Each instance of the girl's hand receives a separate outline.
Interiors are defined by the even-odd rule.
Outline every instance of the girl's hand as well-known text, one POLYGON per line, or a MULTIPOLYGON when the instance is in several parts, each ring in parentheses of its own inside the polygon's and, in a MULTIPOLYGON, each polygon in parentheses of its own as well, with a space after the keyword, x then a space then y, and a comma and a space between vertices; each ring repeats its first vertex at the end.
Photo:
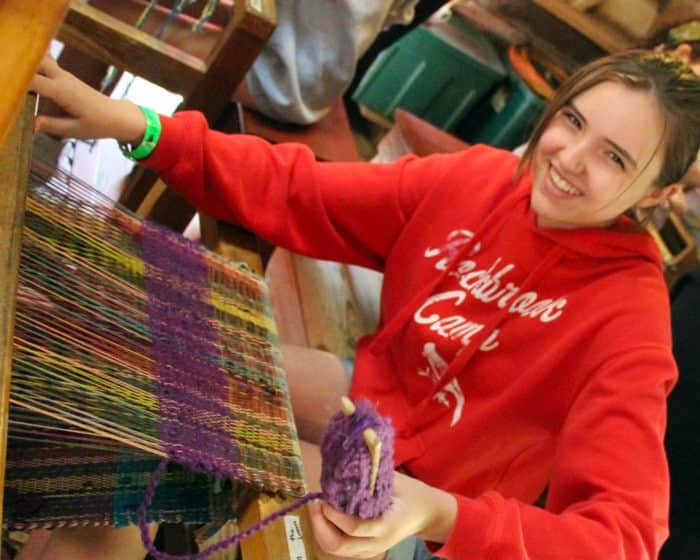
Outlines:
POLYGON ((383 558, 383 553, 399 542, 412 535, 436 542, 444 542, 452 528, 456 516, 457 508, 456 501, 453 496, 400 473, 395 473, 392 505, 381 517, 373 520, 364 520, 339 512, 325 502, 316 503, 310 508, 312 528, 319 547, 334 558, 350 558, 373 559, 383 558))
POLYGON ((31 83, 30 89, 35 92, 50 99, 67 114, 63 117, 38 116, 36 123, 35 130, 62 137, 69 137, 81 139, 106 138, 114 138, 118 141, 138 144, 142 140, 146 126, 145 118, 138 106, 128 101, 112 99, 92 88, 68 72, 60 68, 56 61, 47 54, 42 61, 38 70, 31 83))

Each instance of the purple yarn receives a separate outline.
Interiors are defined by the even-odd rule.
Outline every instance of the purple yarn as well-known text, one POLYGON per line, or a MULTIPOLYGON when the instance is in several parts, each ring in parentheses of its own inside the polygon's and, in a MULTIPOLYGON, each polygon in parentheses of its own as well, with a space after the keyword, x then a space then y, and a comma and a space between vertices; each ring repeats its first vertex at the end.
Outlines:
POLYGON ((329 423, 321 448, 323 462, 321 482, 323 493, 310 493, 251 527, 196 554, 176 556, 157 550, 148 533, 147 512, 170 459, 198 471, 249 483, 249 477, 240 463, 240 454, 231 430, 222 429, 227 423, 234 422, 227 407, 229 378, 220 367, 216 331, 210 319, 213 312, 208 302, 209 290, 206 265, 200 250, 193 244, 159 226, 145 222, 141 233, 150 329, 160 420, 160 433, 167 454, 153 474, 138 513, 141 538, 149 553, 157 560, 201 560, 218 551, 223 550, 260 531, 271 523, 312 500, 321 497, 337 509, 364 519, 379 517, 390 505, 393 481, 393 429, 389 420, 381 418, 368 401, 359 401, 352 417, 338 412, 329 423), (370 495, 371 457, 362 432, 371 427, 383 442, 375 492, 370 495))
POLYGON ((155 391, 158 399, 160 435, 168 457, 196 471, 234 479, 243 482, 249 481, 249 476, 241 464, 238 445, 227 425, 235 421, 226 405, 228 400, 229 376, 221 367, 217 333, 213 318, 213 308, 208 302, 210 298, 207 267, 202 251, 196 244, 156 224, 144 221, 141 232, 142 254, 145 266, 145 290, 148 296, 148 308, 151 354, 154 363, 155 391))
POLYGON ((333 416, 326 430, 321 447, 321 452, 323 459, 321 482, 324 500, 339 510, 351 515, 366 519, 379 517, 390 506, 393 482, 393 441, 394 431, 390 421, 378 415, 369 401, 362 400, 355 403, 356 411, 350 417, 339 411, 333 416), (381 456, 374 495, 370 493, 371 456, 364 439, 363 433, 366 428, 373 428, 382 442, 381 456))

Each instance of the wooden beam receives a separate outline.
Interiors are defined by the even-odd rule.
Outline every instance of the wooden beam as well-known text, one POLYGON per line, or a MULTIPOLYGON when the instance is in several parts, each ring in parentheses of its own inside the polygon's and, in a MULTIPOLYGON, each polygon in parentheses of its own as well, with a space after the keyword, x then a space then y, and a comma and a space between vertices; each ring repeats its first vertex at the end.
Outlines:
POLYGON ((188 96, 195 84, 199 83, 206 72, 206 66, 204 61, 157 39, 138 29, 87 4, 72 0, 64 24, 60 29, 58 36, 60 40, 93 56, 127 71, 138 75, 171 91, 188 96))
POLYGON ((199 214, 201 237, 202 243, 209 249, 234 262, 243 262, 254 272, 260 276, 264 275, 264 270, 257 237, 248 231, 234 225, 222 222, 208 215, 201 213, 199 214))
POLYGON ((68 4, 68 0, 43 0, 39 2, 29 2, 25 0, 3 0, 0 4, 0 29, 2 29, 2 42, 0 46, 0 83, 4 84, 0 90, 0 146, 11 127, 20 108, 31 80, 38 65, 45 53, 49 43, 61 23, 68 4))
POLYGON ((0 152, 0 256, 2 261, 0 272, 0 525, 2 520, 2 501, 4 485, 13 335, 17 276, 28 172, 34 109, 36 102, 34 95, 27 99, 26 91, 51 39, 60 25, 68 4, 67 0, 44 0, 40 2, 28 2, 24 0, 4 0, 0 5, 0 27, 3 31, 3 40, 0 46, 0 80, 3 86, 0 90, 0 146, 4 146, 0 152))
POLYGON ((206 62, 206 74, 193 90, 185 103, 185 108, 201 110, 211 125, 218 118, 230 102, 234 91, 244 77, 276 26, 276 9, 274 0, 244 0, 236 4, 232 20, 224 31, 216 49, 211 53, 206 62))
POLYGON ((0 152, 0 190, 3 194, 0 198, 0 296, 0 526, 2 521, 2 504, 5 470, 9 404, 12 365, 15 304, 20 250, 26 191, 29 173, 34 111, 36 103, 36 96, 25 96, 25 102, 18 118, 8 134, 4 147, 0 152))
MULTIPOLYGON (((302 557, 308 560, 315 560, 317 557, 312 548, 311 543, 313 539, 307 505, 270 524, 262 531, 240 542, 243 560, 295 560, 302 557)), ((241 523, 241 529, 246 529, 266 518, 283 508, 289 506, 293 500, 282 500, 263 495, 251 503, 244 514, 241 523)))
MULTIPOLYGON (((169 12, 164 5, 159 4, 142 24, 141 31, 153 37, 160 31, 159 40, 200 60, 205 60, 216 46, 225 27, 221 26, 208 25, 198 32, 194 33, 192 28, 196 20, 182 14, 172 20, 168 20, 169 12)), ((135 26, 142 14, 145 7, 143 2, 135 0, 122 0, 118 2, 111 0, 90 0, 90 6, 131 26, 135 26)))
POLYGON ((600 18, 586 12, 580 11, 564 0, 534 0, 536 4, 575 29, 600 47, 611 53, 625 50, 633 46, 632 39, 615 26, 600 18))

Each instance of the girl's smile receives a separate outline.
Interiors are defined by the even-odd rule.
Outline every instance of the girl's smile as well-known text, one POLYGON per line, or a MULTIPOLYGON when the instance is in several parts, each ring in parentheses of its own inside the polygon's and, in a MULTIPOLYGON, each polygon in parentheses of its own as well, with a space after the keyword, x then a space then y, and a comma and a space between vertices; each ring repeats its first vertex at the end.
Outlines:
POLYGON ((538 226, 550 228, 606 227, 612 225, 620 215, 635 205, 645 205, 649 202, 662 164, 664 123, 653 92, 632 89, 622 83, 605 81, 587 90, 576 97, 556 114, 542 135, 535 149, 533 161, 535 173, 530 204, 538 218, 538 226))
POLYGON ((582 191, 574 186, 561 175, 554 167, 550 162, 550 164, 544 186, 552 196, 564 199, 575 198, 583 195, 582 191))

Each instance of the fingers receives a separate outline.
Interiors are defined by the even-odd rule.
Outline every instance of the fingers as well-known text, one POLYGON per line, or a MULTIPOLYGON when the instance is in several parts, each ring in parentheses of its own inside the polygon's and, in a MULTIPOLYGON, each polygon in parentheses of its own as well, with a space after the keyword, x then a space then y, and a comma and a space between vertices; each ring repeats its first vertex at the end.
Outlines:
POLYGON ((324 517, 345 534, 354 537, 379 537, 382 526, 382 521, 362 520, 352 516, 343 513, 335 509, 324 501, 321 505, 321 510, 324 517))
POLYGON ((386 550, 382 543, 378 542, 374 539, 351 537, 345 534, 326 518, 318 504, 312 504, 310 508, 312 529, 317 543, 321 550, 335 558, 373 559, 386 550))
POLYGON ((309 506, 310 519, 312 528, 316 541, 322 550, 331 553, 338 551, 342 545, 345 535, 322 514, 320 505, 316 502, 312 502, 309 506))
POLYGON ((57 62, 54 58, 47 54, 45 55, 40 64, 38 69, 38 73, 47 77, 52 78, 56 76, 61 70, 61 69, 57 62))
POLYGON ((78 119, 71 117, 58 117, 38 116, 35 121, 35 132, 41 132, 52 135, 62 137, 69 137, 81 139, 91 138, 86 136, 81 127, 81 123, 78 119))
POLYGON ((43 75, 39 74, 35 74, 30 83, 29 89, 34 92, 42 96, 51 97, 51 93, 54 89, 53 84, 53 80, 43 75))

